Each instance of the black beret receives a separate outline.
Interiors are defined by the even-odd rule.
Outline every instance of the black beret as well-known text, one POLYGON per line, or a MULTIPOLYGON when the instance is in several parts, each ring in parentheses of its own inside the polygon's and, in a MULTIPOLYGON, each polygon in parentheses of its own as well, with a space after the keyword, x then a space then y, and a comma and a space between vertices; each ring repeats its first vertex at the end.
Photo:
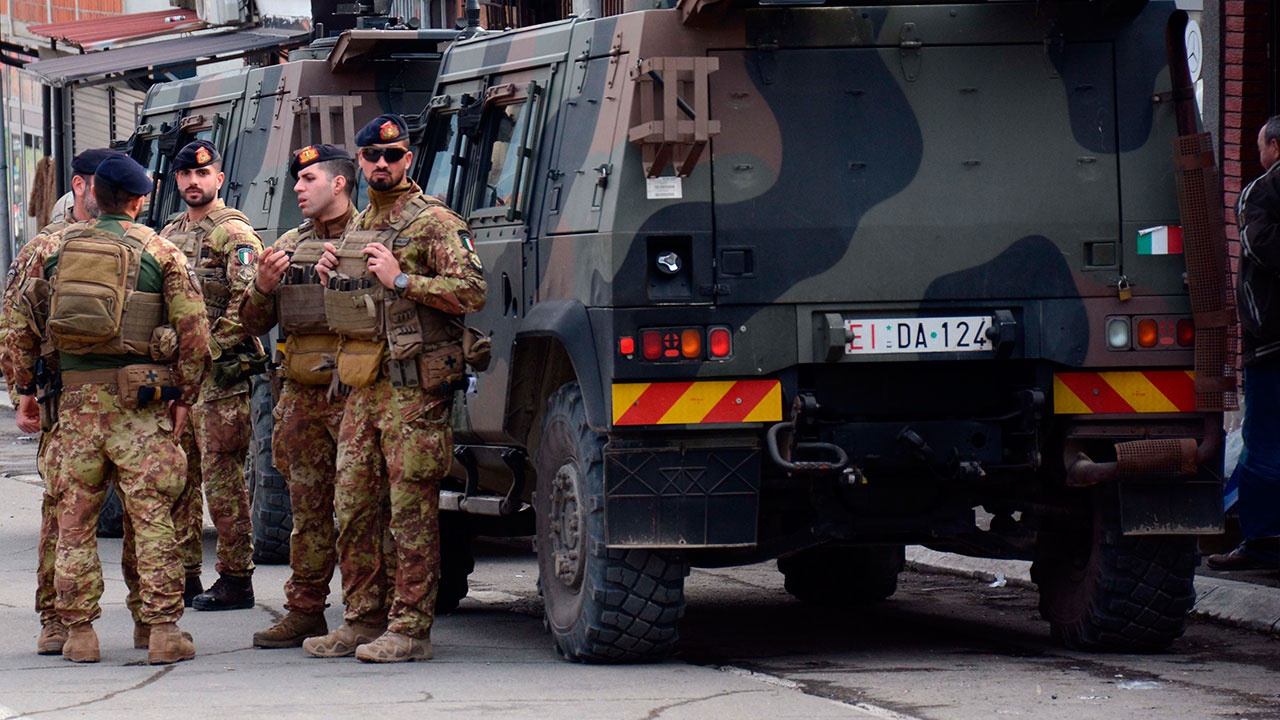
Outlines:
POLYGON ((145 196, 150 194, 153 188, 153 182, 147 174, 146 169, 130 157, 120 154, 107 157, 99 164, 95 173, 95 179, 134 196, 145 196))
POLYGON ((97 148, 84 151, 74 157, 72 161, 72 167, 73 173, 81 175, 93 175, 102 161, 108 157, 124 155, 120 151, 104 148, 97 148))
POLYGON ((339 146, 328 144, 313 144, 298 150, 289 164, 289 172, 295 180, 303 169, 312 165, 328 161, 342 159, 353 160, 345 149, 339 146))
POLYGON ((177 171, 204 167, 221 160, 221 156, 217 149, 211 142, 204 140, 196 140, 183 147, 174 158, 172 165, 172 170, 177 171))
POLYGON ((380 144, 387 144, 396 143, 408 139, 408 129, 407 125, 401 116, 396 114, 385 114, 377 117, 358 132, 355 138, 355 142, 358 147, 363 147, 380 144))

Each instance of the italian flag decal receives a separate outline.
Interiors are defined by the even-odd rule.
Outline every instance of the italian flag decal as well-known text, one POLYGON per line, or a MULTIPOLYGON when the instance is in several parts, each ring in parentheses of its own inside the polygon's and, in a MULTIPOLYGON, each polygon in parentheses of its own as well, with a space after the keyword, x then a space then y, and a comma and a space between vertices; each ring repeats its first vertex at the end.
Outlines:
POLYGON ((1137 255, 1160 255, 1183 254, 1183 246, 1182 231, 1179 226, 1159 226, 1139 230, 1137 240, 1137 255))

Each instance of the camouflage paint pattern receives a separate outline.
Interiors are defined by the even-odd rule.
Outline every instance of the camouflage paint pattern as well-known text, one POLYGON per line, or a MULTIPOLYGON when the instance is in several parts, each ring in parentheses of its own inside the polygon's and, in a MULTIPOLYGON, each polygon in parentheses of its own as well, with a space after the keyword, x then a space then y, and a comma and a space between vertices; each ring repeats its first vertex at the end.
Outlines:
MULTIPOLYGON (((219 573, 242 577, 252 573, 252 528, 244 466, 251 432, 248 400, 249 382, 244 380, 225 388, 217 385, 210 374, 202 385, 199 402, 192 408, 190 430, 183 436, 182 443, 189 459, 188 482, 203 488, 210 515, 218 532, 217 552, 219 573)), ((215 357, 246 341, 259 350, 261 346, 256 336, 245 330, 239 319, 239 305, 233 300, 241 297, 252 284, 256 269, 256 258, 262 254, 262 244, 254 230, 242 221, 231 217, 220 224, 203 239, 197 267, 224 272, 232 298, 224 315, 214 322, 210 341, 215 357), (243 262, 247 252, 250 262, 243 262)), ((198 503, 193 499, 178 510, 184 521, 183 561, 189 563, 199 546, 203 515, 198 503)), ((195 226, 185 212, 161 231, 163 236, 191 231, 195 226)), ((226 206, 221 199, 215 199, 209 210, 214 211, 226 206)))
MULTIPOLYGON (((338 551, 348 622, 379 624, 387 618, 390 630, 420 639, 429 636, 439 579, 439 483, 452 463, 452 436, 449 420, 450 399, 423 388, 393 388, 384 373, 372 386, 352 389, 342 421, 337 461, 336 510, 339 524, 338 551), (396 560, 393 574, 386 564, 388 529, 396 560), (389 494, 389 519, 382 508, 389 494)), ((486 288, 480 263, 470 248, 466 224, 450 210, 434 204, 408 223, 393 245, 393 254, 410 281, 401 296, 453 316, 483 308, 486 288)), ((387 195, 376 193, 377 203, 353 218, 348 230, 382 230, 399 217, 407 203, 422 192, 411 182, 387 195)))

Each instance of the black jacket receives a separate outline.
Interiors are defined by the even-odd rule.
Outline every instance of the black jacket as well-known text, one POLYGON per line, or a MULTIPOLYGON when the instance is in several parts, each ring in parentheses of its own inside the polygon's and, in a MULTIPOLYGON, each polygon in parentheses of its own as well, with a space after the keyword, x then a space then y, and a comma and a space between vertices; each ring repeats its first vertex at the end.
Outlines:
POLYGON ((1248 365, 1261 360, 1280 357, 1280 161, 1244 189, 1237 202, 1237 215, 1242 247, 1237 284, 1237 310, 1242 328, 1243 362, 1248 365))

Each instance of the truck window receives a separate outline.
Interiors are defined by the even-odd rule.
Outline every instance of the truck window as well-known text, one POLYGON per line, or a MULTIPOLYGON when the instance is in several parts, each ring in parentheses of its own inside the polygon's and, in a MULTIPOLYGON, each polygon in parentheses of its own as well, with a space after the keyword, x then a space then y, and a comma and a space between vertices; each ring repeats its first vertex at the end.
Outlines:
POLYGON ((527 102, 519 102, 501 106, 489 115, 485 136, 485 145, 480 152, 485 164, 480 175, 484 178, 485 186, 477 195, 475 210, 497 207, 519 207, 518 198, 514 197, 521 144, 525 134, 527 115, 524 111, 527 102))
POLYGON ((448 204, 451 200, 452 190, 455 185, 457 169, 463 166, 464 146, 458 143, 458 113, 452 113, 446 116, 437 116, 428 131, 428 137, 424 140, 423 151, 424 159, 429 169, 422 186, 425 193, 448 204))

